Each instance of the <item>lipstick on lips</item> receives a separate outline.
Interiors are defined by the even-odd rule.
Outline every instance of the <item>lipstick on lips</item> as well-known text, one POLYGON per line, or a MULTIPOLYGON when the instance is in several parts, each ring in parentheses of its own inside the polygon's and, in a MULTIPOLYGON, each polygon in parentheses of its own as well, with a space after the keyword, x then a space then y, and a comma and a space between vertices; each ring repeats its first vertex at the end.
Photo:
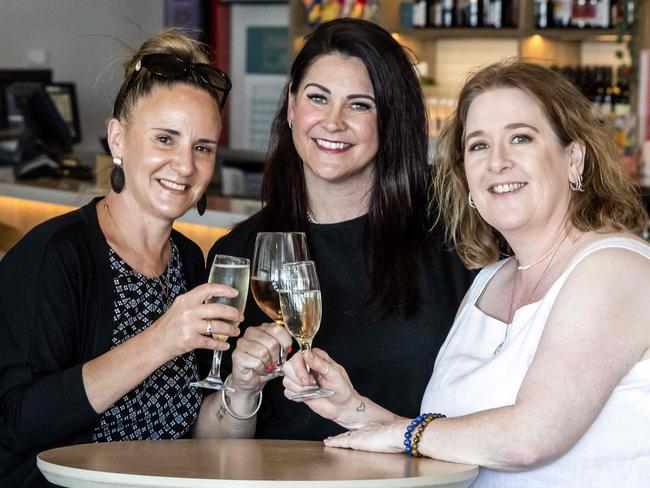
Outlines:
POLYGON ((345 151, 353 145, 348 143, 337 141, 330 141, 325 139, 315 138, 314 137, 314 141, 318 147, 320 149, 327 152, 341 152, 345 151))

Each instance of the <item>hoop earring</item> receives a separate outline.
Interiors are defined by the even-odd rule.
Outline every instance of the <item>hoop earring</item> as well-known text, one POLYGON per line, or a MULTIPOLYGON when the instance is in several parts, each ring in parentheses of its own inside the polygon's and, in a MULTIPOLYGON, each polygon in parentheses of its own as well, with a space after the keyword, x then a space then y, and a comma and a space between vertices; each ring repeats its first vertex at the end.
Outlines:
POLYGON ((573 182, 569 181, 570 190, 574 191, 575 192, 583 192, 585 191, 583 186, 582 185, 582 178, 581 174, 577 173, 576 176, 576 180, 574 184, 573 182))
POLYGON ((125 176, 124 171, 122 165, 123 163, 122 158, 114 157, 113 160, 114 165, 110 177, 110 182, 112 190, 116 193, 120 193, 123 191, 125 184, 125 176))
POLYGON ((291 131, 293 128, 293 119, 289 119, 291 120, 288 120, 288 125, 291 131))
POLYGON ((470 208, 475 209, 476 207, 471 195, 471 192, 469 192, 468 195, 468 204, 470 208))
POLYGON ((203 216, 206 210, 207 206, 207 194, 204 192, 197 202, 197 210, 200 216, 203 216))

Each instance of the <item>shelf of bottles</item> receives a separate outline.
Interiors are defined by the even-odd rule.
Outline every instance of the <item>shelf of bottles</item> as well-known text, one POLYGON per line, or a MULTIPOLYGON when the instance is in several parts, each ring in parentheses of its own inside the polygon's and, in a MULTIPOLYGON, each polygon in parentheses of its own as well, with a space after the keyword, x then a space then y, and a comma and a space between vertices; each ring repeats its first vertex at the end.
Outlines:
POLYGON ((519 0, 417 0, 410 5, 407 1, 402 4, 402 26, 407 27, 422 28, 426 27, 435 28, 466 28, 513 29, 518 27, 519 19, 519 0), (410 15, 410 25, 408 19, 410 15))
POLYGON ((534 0, 534 10, 535 28, 540 29, 614 29, 620 21, 626 19, 629 24, 633 22, 635 6, 635 1, 627 0, 534 0))
POLYGON ((453 37, 519 37, 536 33, 549 37, 567 40, 583 40, 592 37, 596 39, 600 36, 616 34, 616 26, 625 18, 630 25, 634 17, 636 0, 416 0, 400 3, 400 26, 418 38, 453 37))

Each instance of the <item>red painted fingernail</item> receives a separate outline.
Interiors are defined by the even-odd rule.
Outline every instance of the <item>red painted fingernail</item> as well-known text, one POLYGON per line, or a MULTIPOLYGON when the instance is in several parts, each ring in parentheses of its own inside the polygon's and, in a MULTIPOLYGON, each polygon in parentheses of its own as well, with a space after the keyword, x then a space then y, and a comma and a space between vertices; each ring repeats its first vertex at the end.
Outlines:
POLYGON ((266 371, 270 372, 270 371, 274 370, 277 364, 278 363, 272 362, 266 367, 266 371))
POLYGON ((292 346, 290 346, 286 349, 286 353, 288 354, 292 352, 292 346))

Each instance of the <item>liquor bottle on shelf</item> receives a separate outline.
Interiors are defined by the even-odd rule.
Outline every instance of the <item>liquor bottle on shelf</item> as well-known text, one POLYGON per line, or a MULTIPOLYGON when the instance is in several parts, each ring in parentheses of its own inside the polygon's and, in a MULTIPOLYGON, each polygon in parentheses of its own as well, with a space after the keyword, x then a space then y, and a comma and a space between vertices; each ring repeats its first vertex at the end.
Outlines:
POLYGON ((484 4, 484 25, 487 26, 497 28, 503 28, 503 2, 508 0, 487 0, 484 4))
POLYGON ((572 0, 571 25, 580 28, 590 27, 596 16, 596 0, 572 0))
POLYGON ((427 25, 430 27, 443 27, 443 0, 433 0, 428 2, 427 11, 427 25))
POLYGON ((572 0, 554 0, 553 4, 552 15, 552 23, 553 27, 569 27, 571 23, 572 7, 572 0))
POLYGON ((455 0, 442 0, 442 27, 453 27, 457 25, 456 21, 456 17, 455 0))
POLYGON ((427 12, 428 14, 427 1, 425 0, 416 0, 413 2, 412 13, 412 23, 413 27, 423 28, 427 26, 427 12))
POLYGON ((534 7, 535 28, 546 28, 550 27, 549 23, 549 19, 553 16, 549 14, 549 5, 552 10, 552 2, 549 2, 549 0, 535 0, 534 7))
POLYGON ((518 27, 519 7, 519 0, 502 0, 502 27, 518 27))

